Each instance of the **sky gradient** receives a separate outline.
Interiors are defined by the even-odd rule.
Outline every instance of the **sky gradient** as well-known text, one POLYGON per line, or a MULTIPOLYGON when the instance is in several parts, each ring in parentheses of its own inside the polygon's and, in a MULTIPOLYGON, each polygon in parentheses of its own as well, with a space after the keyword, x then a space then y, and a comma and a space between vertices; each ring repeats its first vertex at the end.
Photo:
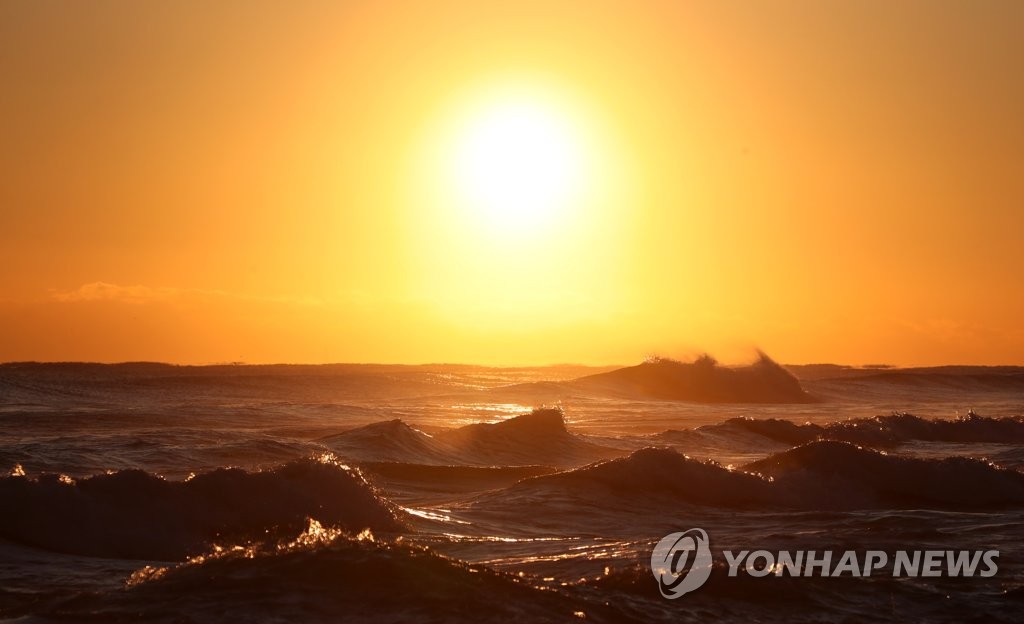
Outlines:
POLYGON ((1024 364, 1024 3, 1014 1, 560 2, 136 2, 4 2, 0 13, 0 359, 205 362, 467 362, 484 364, 627 363, 653 353, 682 357, 703 350, 740 362, 758 346, 783 362, 1024 364), (516 211, 495 220, 460 204, 458 173, 448 176, 446 150, 474 132, 472 119, 486 118, 487 100, 540 103, 586 165, 574 192, 525 219, 516 211))

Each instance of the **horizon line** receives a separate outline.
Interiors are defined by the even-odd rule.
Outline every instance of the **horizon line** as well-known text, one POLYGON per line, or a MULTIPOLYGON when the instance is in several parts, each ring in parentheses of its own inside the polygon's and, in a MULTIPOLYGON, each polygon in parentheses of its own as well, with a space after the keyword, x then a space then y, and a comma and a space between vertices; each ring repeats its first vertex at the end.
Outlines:
MULTIPOLYGON (((646 358, 637 363, 624 364, 620 363, 590 364, 575 362, 563 362, 539 364, 488 364, 461 362, 420 362, 416 363, 371 361, 292 362, 280 361, 255 362, 243 361, 183 362, 152 360, 12 360, 0 361, 0 366, 25 365, 87 365, 102 366, 153 365, 188 368, 225 367, 253 367, 296 366, 317 367, 344 366, 417 367, 443 366, 500 369, 526 369, 576 367, 585 368, 623 368, 643 363, 646 358)), ((920 365, 903 365, 883 363, 850 364, 835 362, 777 363, 784 367, 830 366, 863 370, 900 370, 962 367, 985 368, 1024 368, 1024 364, 1012 364, 1008 363, 992 364, 951 363, 920 365)), ((749 365, 754 362, 732 363, 717 363, 725 367, 735 367, 749 365)), ((686 363, 696 361, 671 358, 663 358, 686 363)))

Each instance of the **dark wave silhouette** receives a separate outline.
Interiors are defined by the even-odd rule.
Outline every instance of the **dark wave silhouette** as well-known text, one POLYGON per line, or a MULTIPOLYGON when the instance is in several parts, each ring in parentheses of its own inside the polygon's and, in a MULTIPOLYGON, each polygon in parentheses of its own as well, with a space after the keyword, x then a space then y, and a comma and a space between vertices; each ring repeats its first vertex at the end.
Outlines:
POLYGON ((365 462, 360 464, 369 479, 387 493, 388 498, 404 504, 429 504, 435 502, 450 502, 458 496, 507 487, 525 478, 556 472, 556 468, 545 466, 498 466, 432 465, 391 462, 365 462))
POLYGON ((815 440, 824 435, 824 429, 820 426, 808 423, 798 424, 782 419, 756 419, 748 417, 736 417, 720 423, 682 430, 669 430, 649 436, 650 441, 658 445, 669 445, 685 453, 704 454, 713 449, 737 451, 743 450, 758 453, 768 453, 815 440))
POLYGON ((844 442, 819 440, 747 465, 744 470, 771 476, 780 487, 789 490, 793 499, 820 503, 822 507, 841 508, 873 507, 978 509, 1024 506, 1024 474, 1013 470, 1000 469, 984 461, 961 457, 941 459, 920 459, 890 455, 844 442))
POLYGON ((569 383, 574 389, 621 397, 641 399, 676 400, 715 403, 805 403, 813 400, 794 376, 763 353, 759 353, 758 360, 747 367, 725 367, 706 354, 690 364, 668 359, 652 359, 639 365, 583 377, 569 383))
POLYGON ((334 462, 309 459, 292 462, 271 470, 256 472, 224 468, 205 473, 185 481, 169 481, 139 470, 126 470, 73 481, 54 474, 0 477, 0 502, 6 512, 0 515, 0 538, 59 552, 110 557, 163 560, 177 560, 201 552, 217 541, 236 542, 279 534, 296 534, 311 516, 329 525, 355 532, 368 528, 377 531, 394 531, 403 528, 396 506, 378 497, 359 472, 334 462))
MULTIPOLYGON (((974 509, 1024 507, 1024 473, 997 468, 983 461, 963 458, 936 460, 892 456, 844 442, 818 440, 737 469, 728 469, 713 461, 696 461, 668 448, 645 448, 623 457, 556 474, 526 479, 498 493, 481 497, 481 504, 506 501, 515 507, 517 499, 537 499, 539 493, 553 490, 615 508, 628 507, 629 501, 655 502, 664 505, 696 505, 716 507, 833 510, 872 508, 974 509)), ((533 509, 532 513, 543 514, 543 510, 533 509)))
POLYGON ((471 463, 487 465, 531 465, 574 466, 621 454, 621 452, 591 443, 568 431, 565 424, 563 411, 558 408, 538 408, 529 413, 495 423, 479 423, 437 433, 437 438, 458 449, 461 455, 471 463))
POLYGON ((637 622, 611 606, 554 591, 542 591, 511 575, 441 556, 425 548, 402 543, 314 535, 300 537, 296 542, 272 544, 202 556, 191 562, 168 568, 147 568, 137 572, 124 590, 79 596, 71 604, 55 599, 51 605, 31 605, 35 615, 98 621, 204 622, 243 621, 333 622, 403 622, 426 621, 465 622, 570 622, 584 612, 588 622, 637 622))
POLYGON ((614 459, 567 472, 525 480, 515 487, 527 488, 552 485, 575 490, 588 496, 596 494, 614 498, 618 497, 651 496, 662 499, 681 500, 696 504, 719 506, 740 506, 763 505, 771 503, 774 493, 770 483, 759 476, 739 471, 727 470, 715 462, 704 462, 691 459, 668 448, 647 447, 634 452, 627 457, 614 459))
POLYGON ((372 424, 321 439, 321 443, 340 455, 353 461, 370 462, 395 462, 431 465, 510 466, 542 465, 555 466, 576 466, 621 454, 621 452, 591 443, 566 430, 563 411, 557 408, 539 408, 528 413, 495 423, 477 423, 454 429, 441 431, 431 435, 418 430, 399 420, 372 424))
POLYGON ((460 459, 458 451, 442 441, 409 425, 400 419, 374 423, 320 439, 319 442, 341 456, 352 461, 375 462, 397 462, 430 465, 445 465, 459 463, 460 459))
POLYGON ((898 413, 870 418, 851 419, 820 425, 812 423, 799 424, 783 419, 757 419, 746 417, 733 418, 717 424, 704 426, 691 430, 671 430, 652 436, 653 441, 692 448, 733 443, 769 447, 773 443, 777 445, 794 446, 817 440, 844 441, 876 448, 893 448, 909 442, 918 441, 971 444, 976 443, 1024 443, 1024 417, 991 418, 971 412, 964 416, 953 419, 926 419, 910 414, 898 413))
POLYGON ((825 428, 825 437, 878 447, 895 446, 908 441, 929 441, 963 443, 1024 443, 1024 417, 990 418, 970 412, 965 416, 953 419, 924 419, 911 414, 899 413, 871 418, 846 420, 828 424, 825 428))

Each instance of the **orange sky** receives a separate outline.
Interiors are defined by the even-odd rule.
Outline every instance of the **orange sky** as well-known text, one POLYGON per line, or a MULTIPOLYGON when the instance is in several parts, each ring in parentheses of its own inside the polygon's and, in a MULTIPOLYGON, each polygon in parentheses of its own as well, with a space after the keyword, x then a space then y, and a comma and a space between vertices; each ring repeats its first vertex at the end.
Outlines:
MULTIPOLYGON (((8 2, 0 8, 0 360, 343 361, 518 363, 635 361, 649 353, 683 356, 701 349, 742 361, 756 345, 783 362, 912 363, 1024 363, 1024 79, 1024 4, 1015 0, 867 2, 602 2, 137 2, 8 2), (449 162, 447 153, 491 135, 473 122, 522 101, 538 108, 573 156, 576 186, 530 212, 477 210, 463 191, 479 181, 449 162)), ((525 146, 527 165, 559 145, 525 146)))

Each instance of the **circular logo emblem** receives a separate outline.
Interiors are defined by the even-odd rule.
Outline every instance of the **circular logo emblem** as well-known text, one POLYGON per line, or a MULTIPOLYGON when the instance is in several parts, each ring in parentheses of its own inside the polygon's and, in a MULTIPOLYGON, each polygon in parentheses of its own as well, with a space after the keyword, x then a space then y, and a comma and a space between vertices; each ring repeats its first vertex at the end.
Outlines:
POLYGON ((651 558, 651 569, 658 582, 660 591, 663 597, 671 599, 678 598, 701 587, 708 580, 712 567, 712 558, 707 534, 703 529, 694 528, 683 532, 671 533, 660 540, 654 548, 651 558))

